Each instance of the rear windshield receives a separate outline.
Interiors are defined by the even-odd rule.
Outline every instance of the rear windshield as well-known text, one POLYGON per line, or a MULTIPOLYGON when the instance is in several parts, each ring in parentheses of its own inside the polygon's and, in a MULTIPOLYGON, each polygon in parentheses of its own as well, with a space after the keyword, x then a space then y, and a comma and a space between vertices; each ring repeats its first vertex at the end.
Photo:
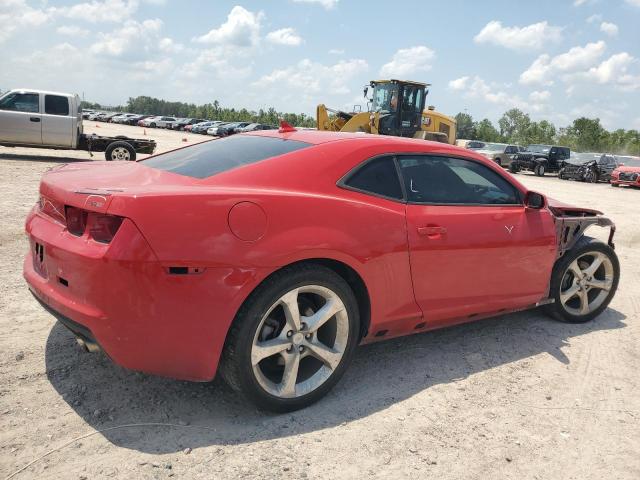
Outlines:
POLYGON ((198 178, 206 178, 231 169, 288 153, 311 146, 309 143, 272 137, 250 136, 239 135, 205 142, 189 147, 169 152, 143 160, 144 165, 182 175, 198 178))

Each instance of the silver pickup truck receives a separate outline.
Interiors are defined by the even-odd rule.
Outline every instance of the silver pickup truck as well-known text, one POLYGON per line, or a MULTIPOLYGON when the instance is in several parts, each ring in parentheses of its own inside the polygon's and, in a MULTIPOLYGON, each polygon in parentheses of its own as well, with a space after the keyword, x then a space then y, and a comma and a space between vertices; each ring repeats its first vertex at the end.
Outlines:
POLYGON ((104 152, 106 160, 135 160, 137 153, 153 154, 156 146, 155 140, 134 139, 123 136, 111 137, 83 134, 82 112, 79 95, 30 89, 13 89, 0 97, 0 145, 8 147, 20 146, 34 148, 81 150, 104 152))

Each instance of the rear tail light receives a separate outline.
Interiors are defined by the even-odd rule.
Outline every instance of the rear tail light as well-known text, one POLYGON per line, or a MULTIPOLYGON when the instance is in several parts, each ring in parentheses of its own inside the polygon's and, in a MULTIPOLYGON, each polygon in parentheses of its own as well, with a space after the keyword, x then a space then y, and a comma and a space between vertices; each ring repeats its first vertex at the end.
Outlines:
POLYGON ((82 236, 88 229, 88 236, 98 242, 107 244, 111 242, 123 221, 123 217, 91 212, 74 207, 66 206, 65 211, 66 223, 68 231, 72 234, 78 236, 82 236))
POLYGON ((110 243, 118 230, 124 218, 118 216, 89 213, 89 235, 96 241, 103 243, 110 243))
POLYGON ((86 228, 88 212, 78 208, 74 207, 66 206, 65 211, 65 218, 68 231, 74 235, 78 236, 82 236, 86 228))

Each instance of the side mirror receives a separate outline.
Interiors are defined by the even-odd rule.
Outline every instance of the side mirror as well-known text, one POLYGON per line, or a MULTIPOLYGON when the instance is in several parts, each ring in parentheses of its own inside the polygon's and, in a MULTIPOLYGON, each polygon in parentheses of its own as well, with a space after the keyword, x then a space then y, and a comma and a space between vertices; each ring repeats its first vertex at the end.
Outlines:
POLYGON ((545 206, 546 202, 544 195, 533 191, 529 191, 526 195, 524 201, 525 207, 533 209, 541 209, 545 206))

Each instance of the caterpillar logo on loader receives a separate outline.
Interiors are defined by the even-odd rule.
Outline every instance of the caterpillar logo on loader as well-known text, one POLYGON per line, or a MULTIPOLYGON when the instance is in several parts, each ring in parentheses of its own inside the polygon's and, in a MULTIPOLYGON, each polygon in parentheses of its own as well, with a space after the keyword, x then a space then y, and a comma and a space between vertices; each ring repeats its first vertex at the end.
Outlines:
POLYGON ((370 86, 373 90, 370 111, 349 113, 328 108, 323 103, 317 106, 317 129, 325 131, 356 132, 417 138, 454 144, 456 137, 456 121, 452 118, 436 111, 430 105, 425 111, 425 103, 429 85, 424 83, 391 79, 371 81, 369 86, 364 88, 364 96, 367 97, 370 86))

